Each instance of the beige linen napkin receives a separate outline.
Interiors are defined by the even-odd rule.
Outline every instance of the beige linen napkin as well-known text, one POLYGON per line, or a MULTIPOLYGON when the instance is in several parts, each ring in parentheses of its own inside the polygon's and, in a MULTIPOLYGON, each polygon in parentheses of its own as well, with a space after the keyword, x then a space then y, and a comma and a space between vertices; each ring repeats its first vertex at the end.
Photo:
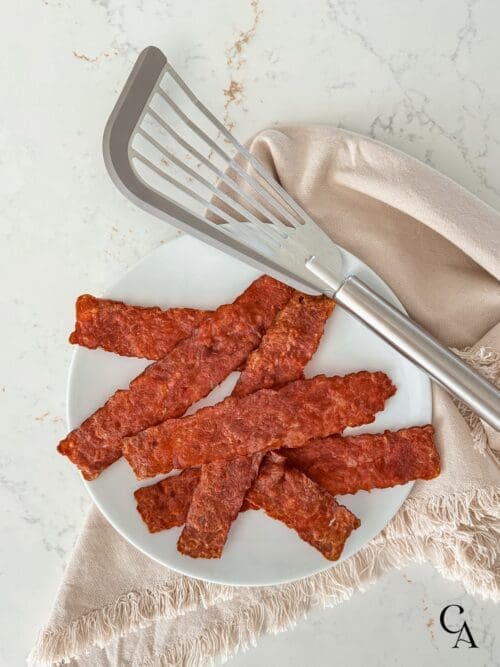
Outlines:
MULTIPOLYGON (((382 532, 353 557, 313 577, 280 587, 242 588, 209 584, 182 576, 155 563, 126 543, 93 508, 76 546, 49 621, 30 657, 35 664, 50 664, 64 659, 74 665, 204 665, 216 656, 228 656, 256 641, 263 632, 287 630, 316 602, 333 605, 349 598, 352 593, 376 581, 384 571, 413 562, 431 562, 448 578, 461 581, 468 592, 496 600, 500 598, 499 544, 500 502, 499 468, 500 434, 494 432, 462 406, 457 407, 444 391, 434 388, 434 419, 443 467, 441 476, 429 482, 417 482, 401 509, 382 532)), ((264 131, 251 142, 251 151, 267 164, 290 193, 334 239, 367 263, 390 284, 413 317, 451 347, 466 349, 462 356, 492 380, 500 382, 500 215, 455 184, 418 161, 367 138, 333 128, 315 127, 264 131)))

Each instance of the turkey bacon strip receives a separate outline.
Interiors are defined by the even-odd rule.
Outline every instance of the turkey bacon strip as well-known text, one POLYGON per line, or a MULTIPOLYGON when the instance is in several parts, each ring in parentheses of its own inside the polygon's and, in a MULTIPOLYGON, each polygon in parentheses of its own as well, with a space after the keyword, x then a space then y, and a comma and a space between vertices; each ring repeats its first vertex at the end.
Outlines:
POLYGON ((190 308, 172 308, 164 310, 157 307, 146 307, 134 306, 118 301, 98 298, 84 293, 76 300, 76 318, 75 329, 69 337, 69 342, 92 349, 100 348, 119 355, 158 360, 164 357, 182 340, 190 336, 193 332, 211 313, 207 311, 190 308))
POLYGON ((376 488, 387 488, 417 479, 432 479, 440 473, 440 459, 433 440, 434 428, 430 425, 404 429, 394 432, 387 431, 379 434, 364 434, 350 437, 332 436, 308 442, 304 447, 280 450, 288 461, 333 495, 353 494, 360 490, 370 490, 376 488))
POLYGON ((123 440, 123 452, 139 480, 170 472, 173 468, 182 469, 204 464, 215 460, 230 459, 275 449, 285 446, 294 448, 304 445, 309 439, 341 432, 347 428, 373 422, 377 412, 383 409, 385 402, 396 390, 390 379, 382 372, 363 371, 344 376, 327 377, 322 375, 309 379, 292 382, 277 390, 263 389, 241 398, 229 397, 217 405, 201 409, 193 415, 179 419, 171 419, 123 440))
POLYGON ((194 468, 185 470, 179 474, 168 477, 154 484, 137 489, 134 493, 137 504, 137 508, 150 533, 154 533, 177 526, 182 526, 185 522, 193 493, 199 481, 200 469, 194 468))
POLYGON ((353 530, 359 527, 360 520, 345 507, 337 503, 333 497, 300 471, 292 467, 284 458, 272 453, 266 456, 256 479, 247 496, 247 502, 254 508, 263 509, 269 516, 282 522, 297 532, 300 537, 321 552, 327 560, 335 561, 340 557, 346 541, 353 530))

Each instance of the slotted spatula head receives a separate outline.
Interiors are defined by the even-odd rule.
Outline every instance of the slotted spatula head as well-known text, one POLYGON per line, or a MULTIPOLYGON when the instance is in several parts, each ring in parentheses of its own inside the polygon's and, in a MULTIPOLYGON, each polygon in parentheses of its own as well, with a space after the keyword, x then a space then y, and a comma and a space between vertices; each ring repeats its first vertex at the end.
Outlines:
POLYGON ((106 165, 113 180, 120 190, 140 207, 175 226, 283 281, 306 292, 332 294, 335 286, 343 282, 341 253, 334 243, 311 219, 267 170, 194 95, 157 47, 148 47, 140 54, 105 128, 103 148, 106 165), (313 264, 328 267, 330 288, 309 267, 313 264))

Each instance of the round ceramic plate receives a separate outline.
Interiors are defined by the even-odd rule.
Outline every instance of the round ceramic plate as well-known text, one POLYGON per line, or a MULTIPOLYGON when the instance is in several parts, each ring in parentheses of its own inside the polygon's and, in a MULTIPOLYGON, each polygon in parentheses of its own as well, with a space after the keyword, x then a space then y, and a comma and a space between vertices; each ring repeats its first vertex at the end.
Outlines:
MULTIPOLYGON (((110 523, 133 545, 158 562, 183 573, 209 581, 238 585, 266 585, 279 584, 315 573, 333 565, 317 551, 299 538, 295 532, 259 511, 246 512, 240 515, 232 527, 222 558, 218 560, 193 559, 180 554, 175 547, 181 528, 150 534, 136 510, 133 491, 146 482, 138 482, 126 462, 122 459, 103 472, 99 478, 85 484, 93 500, 110 523)), ((184 236, 159 247, 122 278, 105 296, 133 304, 164 307, 185 306, 208 309, 231 302, 259 275, 256 270, 188 236, 184 236)), ((397 386, 397 392, 373 424, 346 432, 375 432, 429 423, 431 419, 431 384, 424 374, 351 316, 337 307, 330 319, 318 350, 306 369, 306 376, 344 374, 360 370, 385 371, 397 386)), ((76 348, 69 375, 67 421, 70 430, 76 427, 119 388, 124 388, 150 362, 118 356, 101 350, 76 348)), ((407 497, 412 483, 403 486, 340 497, 341 501, 361 519, 361 527, 352 533, 345 546, 341 559, 351 556, 382 530, 407 497)), ((345 265, 378 292, 400 307, 398 300, 384 282, 363 263, 345 252, 345 265)), ((230 392, 237 378, 236 372, 207 397, 191 408, 190 413, 202 406, 218 402, 230 392)))

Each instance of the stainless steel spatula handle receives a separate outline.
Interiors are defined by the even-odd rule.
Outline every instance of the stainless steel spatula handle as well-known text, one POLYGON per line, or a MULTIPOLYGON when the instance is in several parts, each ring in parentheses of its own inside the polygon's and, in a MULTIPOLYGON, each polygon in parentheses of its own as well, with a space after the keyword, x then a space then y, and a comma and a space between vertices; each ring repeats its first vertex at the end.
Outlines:
POLYGON ((421 327, 398 310, 364 283, 354 276, 348 277, 339 288, 337 278, 319 265, 314 263, 314 259, 306 264, 310 270, 333 289, 336 302, 351 313, 422 369, 438 383, 465 403, 495 429, 500 431, 500 392, 458 357, 421 327))

